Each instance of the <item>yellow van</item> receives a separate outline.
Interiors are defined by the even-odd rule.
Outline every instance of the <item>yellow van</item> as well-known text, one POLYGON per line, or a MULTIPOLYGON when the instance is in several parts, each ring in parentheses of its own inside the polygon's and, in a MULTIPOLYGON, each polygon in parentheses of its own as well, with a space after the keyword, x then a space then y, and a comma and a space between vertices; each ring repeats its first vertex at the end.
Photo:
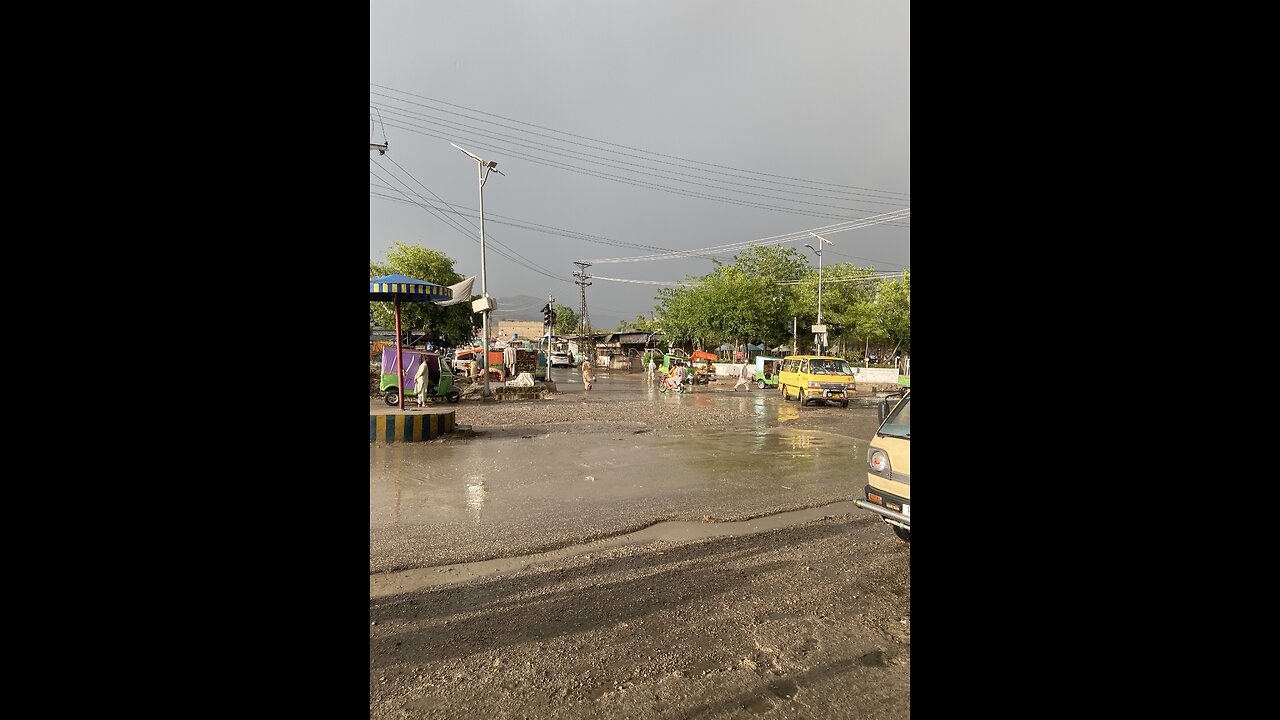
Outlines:
POLYGON ((799 399, 802 407, 812 401, 824 404, 836 402, 847 409, 850 396, 855 386, 854 372, 846 360, 837 357, 814 355, 801 355, 784 357, 779 372, 779 387, 784 400, 799 399))
POLYGON ((867 484, 864 489, 866 500, 854 500, 855 506, 880 515, 884 522, 892 526, 898 537, 910 543, 910 407, 911 391, 908 386, 902 399, 889 411, 887 397, 880 405, 881 425, 869 443, 867 484))

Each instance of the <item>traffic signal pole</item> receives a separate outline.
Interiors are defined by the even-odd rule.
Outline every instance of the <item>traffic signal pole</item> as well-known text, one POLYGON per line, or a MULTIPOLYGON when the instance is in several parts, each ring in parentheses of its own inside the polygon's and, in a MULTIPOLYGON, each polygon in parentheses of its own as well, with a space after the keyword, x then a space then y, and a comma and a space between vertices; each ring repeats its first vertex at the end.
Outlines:
POLYGON ((550 372, 551 336, 556 320, 556 312, 554 308, 554 297, 549 294, 549 300, 547 305, 543 307, 544 321, 544 335, 547 341, 546 360, 546 366, 544 376, 544 381, 550 381, 550 372))

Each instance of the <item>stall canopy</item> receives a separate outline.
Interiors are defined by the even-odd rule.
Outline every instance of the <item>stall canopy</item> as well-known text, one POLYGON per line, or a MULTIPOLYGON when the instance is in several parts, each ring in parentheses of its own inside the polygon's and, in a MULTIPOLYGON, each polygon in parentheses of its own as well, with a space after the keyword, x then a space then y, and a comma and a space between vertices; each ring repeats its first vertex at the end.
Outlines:
POLYGON ((399 394, 399 407, 403 412, 405 381, 402 359, 400 319, 400 301, 431 303, 429 302, 444 303, 453 300, 454 292, 451 288, 397 274, 370 279, 370 301, 390 301, 394 303, 395 323, 396 366, 399 394))

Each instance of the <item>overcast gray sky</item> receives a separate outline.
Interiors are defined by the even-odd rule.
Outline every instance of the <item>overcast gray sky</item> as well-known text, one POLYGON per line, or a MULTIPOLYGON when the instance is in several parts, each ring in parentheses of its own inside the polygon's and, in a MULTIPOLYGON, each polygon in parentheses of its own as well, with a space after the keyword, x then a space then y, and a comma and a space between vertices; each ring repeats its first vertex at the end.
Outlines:
MULTIPOLYGON (((823 263, 851 262, 889 273, 910 265, 910 2, 864 0, 490 0, 485 2, 372 0, 370 11, 370 142, 390 144, 386 156, 370 150, 370 259, 380 261, 396 240, 440 250, 480 289, 479 196, 477 163, 449 145, 451 141, 498 166, 483 187, 488 294, 499 298, 528 295, 579 307, 573 262, 627 258, 802 235, 812 229, 832 240, 823 263)), ((658 285, 610 280, 671 281, 705 274, 715 267, 707 258, 686 256, 654 261, 598 262, 589 268, 588 309, 593 325, 604 330, 654 309, 658 285)), ((817 259, 802 243, 818 243, 808 236, 783 243, 817 259)))

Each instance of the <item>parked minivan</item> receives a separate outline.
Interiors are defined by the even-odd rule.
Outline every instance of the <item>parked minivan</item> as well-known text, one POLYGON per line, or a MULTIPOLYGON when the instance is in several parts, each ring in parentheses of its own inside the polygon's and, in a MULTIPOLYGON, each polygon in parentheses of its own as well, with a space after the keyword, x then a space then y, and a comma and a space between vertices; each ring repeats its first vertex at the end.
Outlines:
POLYGON ((849 395, 855 388, 854 372, 846 360, 834 356, 805 355, 784 357, 779 374, 780 392, 785 400, 799 399, 802 407, 812 401, 824 403, 837 402, 846 409, 849 404, 849 395))
POLYGON ((881 402, 879 415, 883 420, 868 448, 868 461, 867 484, 864 489, 865 499, 854 500, 855 506, 881 516, 882 520, 893 527, 894 531, 902 540, 910 542, 910 407, 911 391, 908 386, 899 402, 889 410, 889 397, 881 402))

